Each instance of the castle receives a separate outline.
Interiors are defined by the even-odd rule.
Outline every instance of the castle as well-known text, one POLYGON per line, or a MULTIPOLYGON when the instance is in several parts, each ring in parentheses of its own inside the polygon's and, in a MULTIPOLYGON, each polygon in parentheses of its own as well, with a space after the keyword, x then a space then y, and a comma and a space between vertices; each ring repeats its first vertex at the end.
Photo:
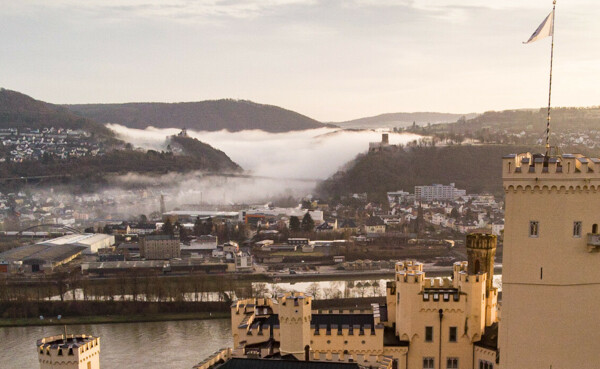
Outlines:
POLYGON ((503 157, 502 174, 506 198, 503 279, 503 296, 500 308, 497 289, 492 284, 496 238, 491 235, 472 234, 467 236, 468 261, 454 264, 452 278, 427 279, 420 263, 411 261, 396 263, 394 282, 387 283, 386 305, 375 304, 367 311, 312 309, 312 296, 300 293, 287 293, 276 297, 240 300, 232 305, 232 328, 234 347, 195 367, 201 369, 214 367, 216 358, 222 361, 232 357, 275 358, 315 362, 354 363, 362 367, 435 369, 477 368, 481 369, 562 368, 594 368, 600 361, 600 351, 596 347, 600 340, 600 316, 596 311, 600 298, 600 236, 598 232, 600 200, 600 159, 569 154, 551 155, 524 153, 503 157))
POLYGON ((257 298, 236 301, 232 306, 233 349, 230 353, 231 357, 276 358, 326 362, 352 362, 364 367, 401 368, 437 368, 440 361, 444 368, 473 367, 473 362, 482 363, 491 368, 495 365, 497 356, 495 337, 497 333, 497 290, 492 284, 496 239, 494 235, 472 234, 467 237, 468 262, 454 263, 453 279, 426 279, 422 263, 408 261, 395 264, 395 281, 387 283, 386 305, 374 304, 370 309, 361 311, 350 309, 312 310, 312 296, 302 293, 286 293, 273 298, 257 298))
MULTIPOLYGON (((597 312, 597 303, 600 299, 600 214, 600 159, 568 154, 557 156, 526 153, 503 157, 502 171, 505 194, 505 221, 502 307, 500 307, 498 290, 493 284, 496 236, 484 234, 469 234, 466 241, 468 261, 454 263, 452 278, 426 278, 422 264, 414 261, 399 262, 395 266, 394 280, 387 283, 385 305, 374 304, 367 310, 343 309, 318 310, 312 308, 312 296, 302 293, 285 293, 272 298, 256 298, 236 301, 231 307, 231 325, 234 347, 221 350, 193 368, 200 369, 218 368, 353 369, 364 367, 386 369, 465 369, 596 368, 600 362, 600 316, 597 312)), ((64 335, 42 339, 37 343, 41 368, 98 368, 99 338, 64 335)))

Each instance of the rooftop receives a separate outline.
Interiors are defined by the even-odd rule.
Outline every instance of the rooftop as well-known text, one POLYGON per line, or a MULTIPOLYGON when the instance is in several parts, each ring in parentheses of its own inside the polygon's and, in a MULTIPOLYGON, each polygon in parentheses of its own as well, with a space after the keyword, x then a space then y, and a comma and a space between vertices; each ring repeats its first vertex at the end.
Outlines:
POLYGON ((82 252, 87 247, 67 244, 65 245, 46 245, 34 244, 19 247, 0 253, 0 260, 11 261, 21 261, 26 263, 28 261, 42 261, 59 262, 69 258, 82 252))
POLYGON ((81 346, 97 338, 89 335, 67 335, 65 340, 65 335, 57 335, 43 338, 37 341, 37 347, 41 346, 44 348, 56 349, 61 348, 63 349, 68 348, 76 348, 81 346))
POLYGON ((340 363, 330 362, 308 361, 277 360, 265 359, 256 359, 234 358, 229 360, 221 365, 214 367, 221 369, 348 369, 359 368, 358 364, 354 363, 340 363))

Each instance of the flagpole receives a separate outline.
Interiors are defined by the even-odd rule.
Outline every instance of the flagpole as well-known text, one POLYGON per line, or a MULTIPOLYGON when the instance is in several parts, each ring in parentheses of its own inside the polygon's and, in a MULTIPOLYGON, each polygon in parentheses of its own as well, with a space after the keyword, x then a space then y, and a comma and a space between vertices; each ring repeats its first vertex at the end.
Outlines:
POLYGON ((549 92, 547 114, 547 118, 546 141, 546 157, 548 157, 550 153, 550 145, 549 141, 550 135, 551 106, 551 100, 552 78, 553 57, 554 39, 554 25, 556 0, 553 0, 552 23, 552 30, 551 53, 550 65, 549 82, 549 92))

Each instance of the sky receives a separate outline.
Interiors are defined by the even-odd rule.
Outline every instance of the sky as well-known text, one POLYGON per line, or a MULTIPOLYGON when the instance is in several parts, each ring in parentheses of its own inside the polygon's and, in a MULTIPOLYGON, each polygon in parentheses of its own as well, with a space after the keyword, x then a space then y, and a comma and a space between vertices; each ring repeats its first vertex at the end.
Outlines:
MULTIPOLYGON (((552 1, 546 0, 164 0, 0 0, 0 86, 25 93, 37 99, 55 103, 181 102, 225 98, 244 99, 283 107, 322 121, 340 121, 391 112, 432 111, 462 113, 519 108, 541 107, 547 105, 550 38, 527 45, 523 44, 552 9, 552 1)), ((556 13, 553 106, 589 106, 600 104, 600 91, 597 87, 600 74, 600 6, 596 0, 559 0, 556 13)))

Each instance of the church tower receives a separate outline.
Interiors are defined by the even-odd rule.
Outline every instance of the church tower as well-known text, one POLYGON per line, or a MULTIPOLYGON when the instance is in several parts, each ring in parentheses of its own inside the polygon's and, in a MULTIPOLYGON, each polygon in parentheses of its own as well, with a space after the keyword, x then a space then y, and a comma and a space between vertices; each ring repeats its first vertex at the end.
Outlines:
POLYGON ((526 153, 506 156, 503 160, 503 183, 505 194, 505 226, 503 260, 503 294, 499 338, 501 368, 519 369, 530 368, 595 368, 600 361, 600 316, 599 312, 600 292, 600 240, 598 233, 600 214, 600 160, 579 155, 564 154, 559 156, 526 153))

